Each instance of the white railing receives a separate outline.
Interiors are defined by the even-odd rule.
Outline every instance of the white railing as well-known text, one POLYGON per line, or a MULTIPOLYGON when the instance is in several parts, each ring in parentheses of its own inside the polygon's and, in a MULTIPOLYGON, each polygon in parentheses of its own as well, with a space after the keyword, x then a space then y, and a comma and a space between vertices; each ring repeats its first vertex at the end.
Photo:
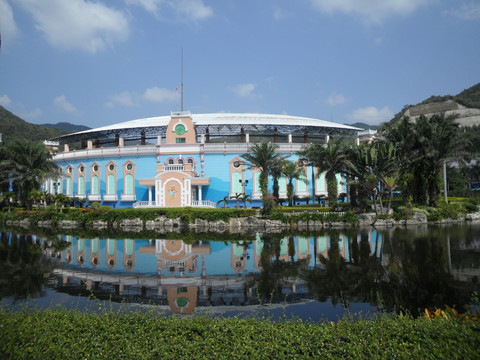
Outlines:
MULTIPOLYGON (((132 207, 135 208, 148 208, 161 207, 157 205, 155 201, 139 201, 134 203, 133 203, 132 207)), ((196 201, 197 200, 193 201, 192 202, 192 207, 207 207, 214 208, 216 207, 216 203, 208 200, 196 201)))
MULTIPOLYGON (((188 147, 188 151, 196 151, 200 152, 200 148, 202 144, 197 143, 195 144, 185 144, 180 146, 179 144, 162 144, 159 146, 150 144, 146 145, 140 145, 120 147, 116 147, 96 148, 57 153, 53 158, 54 161, 65 161, 81 159, 86 159, 96 157, 113 157, 115 156, 122 157, 148 155, 156 154, 160 150, 160 154, 164 151, 168 152, 184 150, 188 147)), ((204 143, 204 148, 206 153, 232 153, 239 152, 244 153, 249 151, 253 143, 204 143)), ((295 152, 300 151, 305 144, 301 143, 277 143, 279 152, 295 152)))
POLYGON ((164 171, 168 172, 169 171, 184 171, 184 165, 182 164, 170 164, 165 166, 164 171))
POLYGON ((195 207, 209 207, 216 208, 216 203, 208 200, 196 201, 197 200, 193 201, 192 202, 192 206, 195 207))
POLYGON ((157 207, 155 201, 139 201, 132 204, 133 209, 134 208, 138 208, 153 207, 157 207))

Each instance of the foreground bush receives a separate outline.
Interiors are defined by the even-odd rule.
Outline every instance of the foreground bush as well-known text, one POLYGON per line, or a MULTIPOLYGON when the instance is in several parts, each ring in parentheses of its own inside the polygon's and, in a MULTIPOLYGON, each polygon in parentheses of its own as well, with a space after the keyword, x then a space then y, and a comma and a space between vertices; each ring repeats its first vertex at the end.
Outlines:
POLYGON ((323 323, 317 324, 294 321, 273 322, 267 319, 221 319, 202 316, 189 318, 167 317, 153 314, 125 313, 102 311, 96 314, 62 310, 22 310, 17 312, 1 309, 0 314, 0 358, 5 359, 184 359, 340 359, 478 359, 480 346, 480 323, 456 318, 413 318, 409 316, 397 316, 383 315, 370 320, 343 319, 337 323, 323 323))

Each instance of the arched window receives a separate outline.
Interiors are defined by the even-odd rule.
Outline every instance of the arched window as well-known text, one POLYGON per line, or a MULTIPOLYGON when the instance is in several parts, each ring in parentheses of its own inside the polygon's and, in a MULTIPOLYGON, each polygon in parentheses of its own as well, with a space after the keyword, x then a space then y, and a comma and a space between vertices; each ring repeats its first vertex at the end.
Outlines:
POLYGON ((125 175, 125 194, 128 195, 132 195, 133 193, 133 175, 129 173, 125 175))
POLYGON ((109 174, 108 177, 107 190, 107 194, 109 195, 113 195, 116 193, 115 190, 115 175, 111 174, 109 174))
POLYGON ((239 171, 235 171, 232 175, 232 190, 233 194, 239 194, 243 192, 242 189, 242 182, 241 184, 242 177, 240 172, 239 171))
POLYGON ((91 186, 91 194, 94 195, 99 195, 99 179, 97 175, 93 175, 92 177, 91 186))
POLYGON ((101 200, 100 189, 100 177, 101 173, 100 166, 96 162, 91 165, 90 170, 90 192, 88 196, 88 200, 91 201, 99 201, 101 200))
POLYGON ((70 164, 66 169, 66 187, 65 191, 67 196, 73 196, 73 168, 70 164))
POLYGON ((78 179, 78 195, 85 195, 85 178, 82 174, 78 179))
POLYGON ((112 161, 111 161, 107 164, 106 169, 106 193, 103 198, 104 201, 117 201, 117 188, 116 184, 117 174, 117 168, 116 164, 112 161))
POLYGON ((123 191, 121 194, 121 201, 136 201, 135 190, 135 164, 130 160, 123 164, 123 191))
POLYGON ((302 172, 301 175, 297 181, 297 192, 306 192, 306 177, 304 172, 302 172))
POLYGON ((68 176, 66 180, 66 195, 68 196, 72 196, 73 191, 72 193, 73 186, 72 177, 70 176, 68 176))

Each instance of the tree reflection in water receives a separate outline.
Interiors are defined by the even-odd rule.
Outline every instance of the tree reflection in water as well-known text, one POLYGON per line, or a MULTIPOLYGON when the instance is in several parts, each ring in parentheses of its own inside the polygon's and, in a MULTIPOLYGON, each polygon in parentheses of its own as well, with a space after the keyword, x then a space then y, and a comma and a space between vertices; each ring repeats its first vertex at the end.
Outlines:
POLYGON ((260 272, 253 275, 250 280, 246 283, 246 287, 256 287, 257 294, 258 298, 261 303, 269 303, 286 302, 286 297, 284 290, 288 279, 296 279, 299 275, 301 271, 305 271, 308 267, 308 258, 294 261, 295 247, 291 244, 294 239, 277 234, 262 234, 257 241, 261 241, 263 245, 258 265, 260 272), (288 251, 287 257, 282 254, 282 241, 287 241, 288 251))
POLYGON ((44 286, 48 279, 47 275, 54 267, 54 263, 44 256, 44 252, 47 248, 51 251, 61 251, 66 245, 62 241, 54 237, 45 242, 41 243, 32 235, 14 235, 10 233, 0 233, 0 299, 7 297, 11 297, 15 301, 22 299, 44 296, 44 286))
MULTIPOLYGON (((446 304, 457 308, 461 312, 465 311, 464 305, 469 303, 472 292, 478 289, 478 283, 454 279, 450 271, 451 267, 449 250, 452 233, 438 228, 419 233, 418 229, 410 231, 403 229, 399 229, 382 232, 382 242, 378 237, 381 232, 376 232, 375 248, 371 249, 367 232, 346 234, 350 256, 346 260, 341 254, 339 246, 339 233, 331 230, 327 234, 329 241, 328 256, 318 255, 320 265, 311 269, 303 270, 302 276, 307 282, 310 292, 314 293, 320 301, 331 300, 334 305, 340 301, 347 309, 349 302, 367 302, 374 306, 379 305, 390 311, 406 310, 415 315, 422 313, 425 308, 443 308, 446 304)), ((459 238, 468 238, 466 234, 460 234, 459 238)))
POLYGON ((93 293, 97 298, 133 302, 149 302, 163 306, 170 302, 171 287, 178 293, 178 289, 192 291, 191 287, 197 287, 195 300, 197 308, 223 306, 232 308, 269 303, 285 304, 302 303, 305 319, 317 302, 307 301, 316 298, 322 303, 340 305, 355 312, 360 304, 365 311, 378 307, 390 311, 407 310, 416 316, 427 308, 454 306, 460 311, 469 303, 474 290, 479 291, 478 277, 480 273, 480 225, 445 227, 425 227, 386 229, 325 230, 314 234, 257 234, 256 240, 213 242, 206 236, 195 241, 131 239, 88 239, 72 236, 50 238, 0 233, 0 295, 4 301, 43 296, 48 273, 55 273, 55 281, 46 284, 57 292, 88 296, 93 293), (191 258, 199 262, 193 267, 188 265, 191 258), (109 259, 119 257, 111 267, 109 259))

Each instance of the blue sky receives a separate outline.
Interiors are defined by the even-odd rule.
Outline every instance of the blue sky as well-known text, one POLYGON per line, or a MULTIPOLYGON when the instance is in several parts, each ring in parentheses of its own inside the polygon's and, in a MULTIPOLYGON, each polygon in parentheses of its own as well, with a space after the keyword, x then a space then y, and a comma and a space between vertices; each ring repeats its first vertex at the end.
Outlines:
POLYGON ((182 47, 184 60, 184 109, 196 113, 227 112, 255 112, 304 116, 344 123, 364 122, 374 124, 389 120, 407 104, 415 104, 433 95, 456 94, 480 81, 480 0, 110 0, 0 0, 0 105, 31 123, 56 123, 62 121, 94 127, 145 117, 167 115, 180 108, 181 59, 182 47))

